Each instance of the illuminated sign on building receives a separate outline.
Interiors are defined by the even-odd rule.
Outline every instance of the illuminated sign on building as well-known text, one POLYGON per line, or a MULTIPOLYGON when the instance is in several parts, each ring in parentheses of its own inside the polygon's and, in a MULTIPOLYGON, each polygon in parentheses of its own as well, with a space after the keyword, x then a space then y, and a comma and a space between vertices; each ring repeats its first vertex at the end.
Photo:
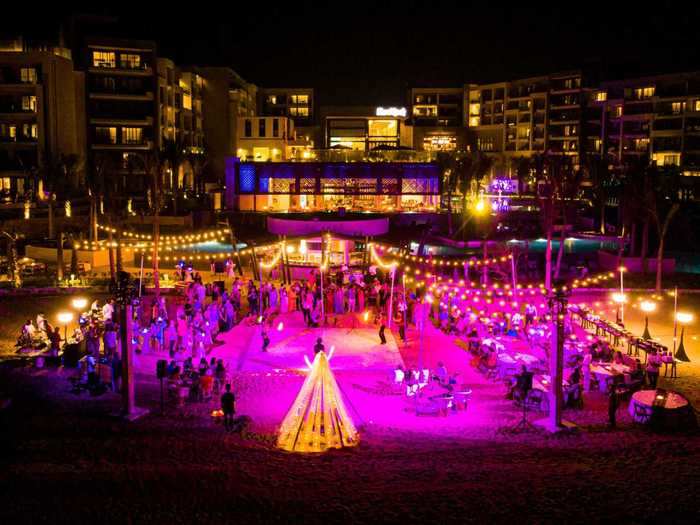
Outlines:
POLYGON ((376 116, 402 117, 406 117, 407 111, 405 107, 376 107, 376 116))

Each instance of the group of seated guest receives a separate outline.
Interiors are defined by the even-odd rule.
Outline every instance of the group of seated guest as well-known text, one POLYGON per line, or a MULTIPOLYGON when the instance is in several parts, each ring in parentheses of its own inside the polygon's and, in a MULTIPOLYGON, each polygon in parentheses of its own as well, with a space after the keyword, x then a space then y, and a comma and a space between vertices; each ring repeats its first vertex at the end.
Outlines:
POLYGON ((605 341, 595 341, 591 346, 591 353, 594 360, 608 362, 612 357, 612 350, 609 344, 605 341))

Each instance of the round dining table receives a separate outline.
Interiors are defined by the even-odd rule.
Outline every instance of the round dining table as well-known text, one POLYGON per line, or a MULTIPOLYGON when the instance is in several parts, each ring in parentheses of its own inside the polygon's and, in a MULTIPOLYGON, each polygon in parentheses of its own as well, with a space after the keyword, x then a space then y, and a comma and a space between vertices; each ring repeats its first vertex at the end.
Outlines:
POLYGON ((630 415, 636 423, 651 424, 653 417, 662 417, 664 426, 677 426, 681 424, 686 417, 690 408, 689 401, 679 393, 671 391, 647 390, 640 390, 632 395, 630 401, 628 410, 630 415))

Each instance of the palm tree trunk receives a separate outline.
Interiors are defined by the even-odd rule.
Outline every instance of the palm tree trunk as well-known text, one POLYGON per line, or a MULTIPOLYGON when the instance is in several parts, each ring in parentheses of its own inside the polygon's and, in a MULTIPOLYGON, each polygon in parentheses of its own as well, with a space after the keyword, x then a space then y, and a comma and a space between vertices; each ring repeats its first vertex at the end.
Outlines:
POLYGON ((49 198, 48 207, 48 239, 54 239, 54 200, 53 202, 54 195, 50 194, 49 198))
POLYGON ((647 256, 648 252, 649 234, 650 218, 648 213, 644 219, 642 235, 642 239, 640 252, 642 272, 644 273, 648 273, 648 263, 647 256))
POLYGON ((637 245, 636 234, 637 224, 636 222, 632 222, 631 226, 630 237, 630 248, 628 252, 630 256, 634 256, 636 252, 636 243, 637 245))
POLYGON ((560 275, 561 265, 563 259, 563 255, 565 246, 565 229, 566 228, 562 227, 559 243, 556 263, 554 273, 554 280, 559 279, 560 275))
POLYGON ((63 232, 59 230, 57 237, 57 248, 56 252, 57 256, 57 279, 59 282, 63 280, 64 276, 64 266, 63 243, 63 232))
POLYGON ((655 285, 656 293, 660 293, 661 291, 663 267, 664 237, 662 236, 659 241, 656 260, 656 283, 655 285))
POLYGON ((153 271, 154 287, 156 298, 158 299, 160 294, 159 281, 159 237, 160 233, 159 212, 156 204, 156 208, 154 212, 153 235, 153 253, 152 257, 153 261, 153 271))
POLYGON ((448 187, 447 198, 448 199, 447 206, 447 211, 448 217, 447 215, 448 229, 448 236, 451 237, 453 233, 453 228, 452 205, 452 192, 448 187))
POLYGON ((551 222, 547 226, 546 250, 545 255, 545 287, 547 291, 551 291, 551 284, 552 280, 551 269, 552 245, 553 228, 551 222))
POLYGON ((110 279, 112 283, 116 283, 115 261, 114 257, 114 253, 112 247, 113 239, 113 235, 111 229, 111 219, 108 223, 108 251, 110 271, 110 279))
POLYGON ((663 258, 665 239, 669 226, 673 217, 681 206, 677 203, 673 203, 664 220, 663 226, 659 230, 659 243, 657 251, 656 272, 656 292, 660 294, 661 290, 663 268, 663 258))

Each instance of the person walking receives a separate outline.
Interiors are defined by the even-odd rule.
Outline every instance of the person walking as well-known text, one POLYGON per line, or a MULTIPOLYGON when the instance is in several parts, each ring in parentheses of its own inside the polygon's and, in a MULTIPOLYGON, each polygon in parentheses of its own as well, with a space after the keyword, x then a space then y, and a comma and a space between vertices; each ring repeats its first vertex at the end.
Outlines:
POLYGON ((382 345, 386 344, 385 329, 386 328, 385 323, 385 315, 384 313, 380 311, 378 316, 379 330, 378 334, 382 345))
POLYGON ((225 387, 225 393, 221 397, 221 407, 224 417, 224 427, 227 432, 233 430, 233 418, 235 414, 235 397, 231 390, 231 384, 227 383, 225 387))

